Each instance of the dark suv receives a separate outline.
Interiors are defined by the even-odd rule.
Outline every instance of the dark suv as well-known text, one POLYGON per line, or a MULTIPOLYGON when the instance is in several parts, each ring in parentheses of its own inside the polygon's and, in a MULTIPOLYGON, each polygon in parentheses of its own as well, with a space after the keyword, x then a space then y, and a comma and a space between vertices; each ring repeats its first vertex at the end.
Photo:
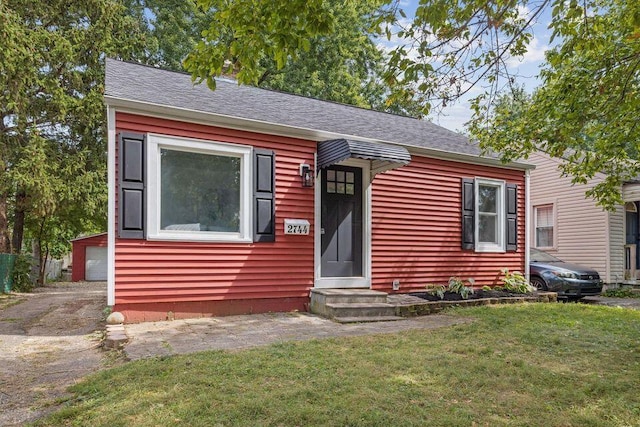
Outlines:
POLYGON ((558 292, 558 298, 577 299, 586 296, 601 294, 603 284, 598 272, 590 268, 579 265, 567 263, 545 252, 532 248, 530 252, 530 283, 539 290, 558 292))

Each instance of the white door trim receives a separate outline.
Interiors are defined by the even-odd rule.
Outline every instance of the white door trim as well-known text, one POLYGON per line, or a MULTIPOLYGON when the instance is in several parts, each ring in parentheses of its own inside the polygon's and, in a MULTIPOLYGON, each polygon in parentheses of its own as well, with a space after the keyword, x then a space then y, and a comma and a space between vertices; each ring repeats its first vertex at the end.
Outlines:
POLYGON ((362 244, 363 260, 363 277, 340 277, 322 278, 321 273, 321 191, 322 186, 320 173, 317 174, 314 187, 315 206, 314 219, 314 287, 319 288, 371 288, 371 179, 370 162, 365 160, 355 159, 348 159, 336 165, 357 167, 362 169, 362 188, 363 240, 362 244))

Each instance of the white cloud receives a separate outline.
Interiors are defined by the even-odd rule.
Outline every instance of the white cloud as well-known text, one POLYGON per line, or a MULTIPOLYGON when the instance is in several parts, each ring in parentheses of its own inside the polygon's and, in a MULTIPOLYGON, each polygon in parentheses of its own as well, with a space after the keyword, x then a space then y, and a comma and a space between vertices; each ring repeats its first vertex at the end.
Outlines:
POLYGON ((545 60, 545 54, 548 49, 550 45, 541 43, 539 38, 534 36, 528 47, 527 52, 523 56, 519 57, 512 57, 507 60, 507 64, 509 68, 514 68, 518 67, 522 65, 534 64, 538 64, 545 60))
POLYGON ((434 123, 453 131, 461 131, 465 129, 464 124, 470 120, 472 115, 472 111, 468 101, 459 101, 459 102, 443 109, 441 113, 437 115, 434 115, 430 118, 434 123))

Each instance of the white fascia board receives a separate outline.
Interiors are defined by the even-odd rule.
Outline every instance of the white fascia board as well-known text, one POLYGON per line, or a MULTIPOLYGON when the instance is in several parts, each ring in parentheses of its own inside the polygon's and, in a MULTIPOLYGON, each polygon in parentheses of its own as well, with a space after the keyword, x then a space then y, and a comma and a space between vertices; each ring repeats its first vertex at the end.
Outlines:
POLYGON ((495 166, 503 168, 521 170, 535 169, 535 165, 519 162, 504 163, 497 159, 488 158, 469 154, 457 153, 431 148, 427 148, 404 145, 394 141, 378 140, 355 135, 344 134, 278 124, 257 120, 170 106, 140 101, 136 101, 105 95, 104 99, 108 106, 115 107, 119 111, 148 116, 178 120, 186 122, 216 126, 259 133, 318 141, 343 138, 360 140, 369 142, 403 146, 412 154, 447 160, 479 165, 495 166))
POLYGON ((412 154, 444 160, 448 160, 463 163, 478 165, 497 167, 505 169, 521 170, 523 171, 536 169, 536 166, 532 164, 521 162, 514 162, 504 163, 499 159, 483 157, 469 154, 456 153, 438 150, 410 146, 406 146, 407 150, 412 154))

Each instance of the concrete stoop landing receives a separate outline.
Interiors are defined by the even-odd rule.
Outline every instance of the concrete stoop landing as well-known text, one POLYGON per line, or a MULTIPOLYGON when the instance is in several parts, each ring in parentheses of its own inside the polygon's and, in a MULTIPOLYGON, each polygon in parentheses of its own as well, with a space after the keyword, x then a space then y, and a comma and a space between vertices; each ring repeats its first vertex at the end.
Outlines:
POLYGON ((401 320, 404 318, 396 315, 396 309, 394 305, 388 303, 386 293, 367 289, 317 289, 313 288, 310 293, 310 312, 332 319, 340 323, 350 323, 401 320))

